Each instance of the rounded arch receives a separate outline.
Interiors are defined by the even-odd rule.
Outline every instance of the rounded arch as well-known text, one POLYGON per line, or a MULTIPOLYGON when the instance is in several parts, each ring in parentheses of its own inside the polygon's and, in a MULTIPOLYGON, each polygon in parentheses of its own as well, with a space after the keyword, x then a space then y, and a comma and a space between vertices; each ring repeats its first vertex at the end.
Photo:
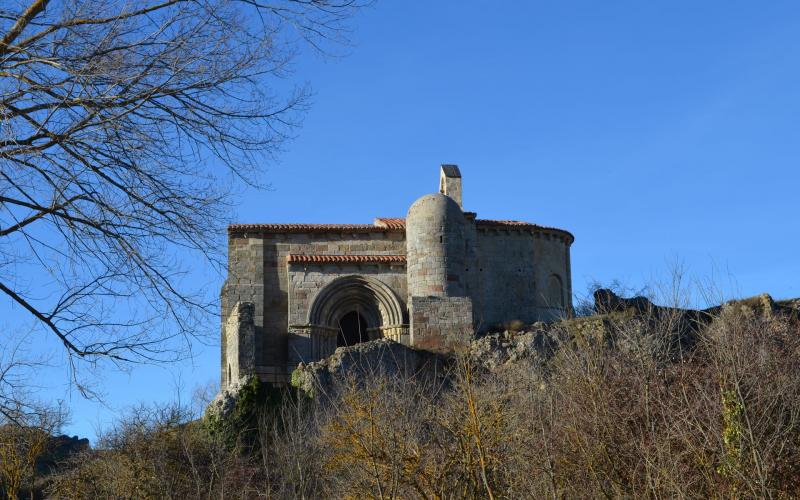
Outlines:
POLYGON ((396 293, 384 283, 374 278, 361 275, 349 275, 335 279, 319 291, 312 301, 308 316, 308 324, 323 327, 336 327, 342 316, 353 311, 358 311, 367 323, 368 328, 375 328, 396 326, 404 323, 403 307, 396 293))
POLYGON ((554 273, 548 278, 547 293, 548 307, 563 308, 565 303, 564 296, 563 282, 561 278, 558 274, 554 273))

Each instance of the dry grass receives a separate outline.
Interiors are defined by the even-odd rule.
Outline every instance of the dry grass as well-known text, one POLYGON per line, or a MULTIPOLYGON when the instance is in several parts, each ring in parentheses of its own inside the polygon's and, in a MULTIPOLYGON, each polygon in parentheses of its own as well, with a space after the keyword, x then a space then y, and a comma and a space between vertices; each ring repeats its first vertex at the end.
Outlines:
POLYGON ((792 318, 780 316, 765 317, 743 304, 723 308, 687 352, 678 340, 682 319, 671 314, 606 316, 604 335, 586 335, 576 321, 566 321, 552 331, 555 353, 544 363, 521 362, 487 373, 464 356, 456 361, 448 383, 386 375, 342 380, 334 392, 314 400, 287 398, 281 408, 260 420, 258 451, 247 453, 215 443, 198 423, 176 409, 141 410, 119 424, 96 449, 83 456, 53 482, 52 495, 65 498, 203 497, 226 498, 385 498, 760 497, 792 498, 800 488, 800 330, 792 318))

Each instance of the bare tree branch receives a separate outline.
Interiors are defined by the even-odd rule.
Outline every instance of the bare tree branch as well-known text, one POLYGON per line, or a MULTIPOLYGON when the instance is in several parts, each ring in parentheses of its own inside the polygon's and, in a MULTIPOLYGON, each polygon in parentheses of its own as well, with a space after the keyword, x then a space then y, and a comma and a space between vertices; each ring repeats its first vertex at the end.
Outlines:
POLYGON ((292 135, 308 105, 309 89, 288 85, 288 66, 301 43, 321 50, 347 40, 347 20, 363 3, 338 0, 277 0, 269 3, 247 0, 38 0, 0 5, 0 293, 25 317, 36 319, 40 334, 50 334, 71 357, 91 363, 104 359, 122 363, 165 360, 181 355, 215 323, 209 317, 216 309, 214 294, 185 285, 186 256, 201 256, 214 269, 222 269, 221 228, 235 182, 263 187, 262 169, 292 135))

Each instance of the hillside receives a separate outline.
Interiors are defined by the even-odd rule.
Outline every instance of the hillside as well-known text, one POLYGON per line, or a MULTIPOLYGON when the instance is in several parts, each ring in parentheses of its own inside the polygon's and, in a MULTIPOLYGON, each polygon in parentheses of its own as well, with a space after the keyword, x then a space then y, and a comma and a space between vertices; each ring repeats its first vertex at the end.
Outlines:
POLYGON ((117 423, 95 448, 75 453, 41 484, 54 497, 84 498, 135 497, 297 498, 332 497, 450 498, 631 497, 792 497, 800 488, 800 336, 798 300, 776 301, 765 295, 701 310, 660 307, 642 298, 624 299, 602 289, 595 295, 597 314, 545 324, 511 323, 472 342, 467 350, 450 356, 412 349, 384 339, 339 349, 329 359, 299 367, 292 378, 296 389, 280 392, 253 379, 213 401, 202 421, 178 405, 138 409, 117 423))

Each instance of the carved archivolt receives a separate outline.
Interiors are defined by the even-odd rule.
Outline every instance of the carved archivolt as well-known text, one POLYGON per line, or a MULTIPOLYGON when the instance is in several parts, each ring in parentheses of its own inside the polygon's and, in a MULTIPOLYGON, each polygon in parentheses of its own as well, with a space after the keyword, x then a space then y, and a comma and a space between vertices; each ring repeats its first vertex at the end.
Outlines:
POLYGON ((369 328, 377 328, 398 327, 404 324, 403 307, 396 293, 384 283, 374 278, 360 275, 350 275, 335 279, 319 291, 312 301, 308 316, 308 324, 319 327, 338 328, 339 318, 352 311, 358 311, 367 323, 369 328))

